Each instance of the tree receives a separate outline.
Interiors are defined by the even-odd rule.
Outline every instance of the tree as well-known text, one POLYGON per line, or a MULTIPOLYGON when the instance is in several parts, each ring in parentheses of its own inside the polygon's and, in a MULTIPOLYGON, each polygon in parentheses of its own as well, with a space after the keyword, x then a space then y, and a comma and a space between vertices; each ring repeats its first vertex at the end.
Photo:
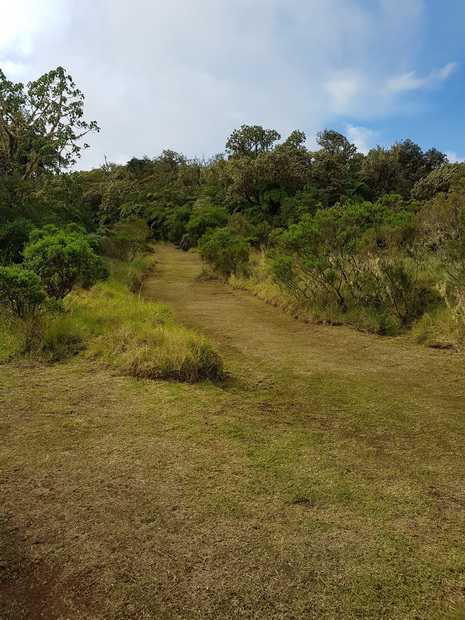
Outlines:
POLYGON ((62 67, 58 67, 26 85, 9 81, 0 69, 0 167, 8 174, 18 169, 23 179, 31 179, 43 170, 56 171, 74 164, 79 157, 82 149, 87 148, 87 144, 80 144, 80 140, 89 132, 99 130, 95 121, 88 123, 83 118, 84 96, 62 67))
POLYGON ((274 143, 282 137, 277 131, 268 129, 255 125, 253 126, 243 125, 240 129, 233 131, 226 143, 226 150, 232 157, 256 157, 261 153, 267 152, 273 149, 274 143))
POLYGON ((364 159, 361 168, 361 177, 372 190, 373 198, 376 199, 385 194, 398 191, 402 184, 400 164, 392 150, 384 148, 378 145, 376 148, 370 150, 364 159))
POLYGON ((199 243, 199 252, 202 258, 210 264, 214 270, 223 276, 228 277, 233 274, 237 274, 240 270, 244 270, 248 264, 249 256, 249 246, 243 237, 234 234, 228 227, 212 229, 202 237, 199 243))
POLYGON ((332 204, 339 200, 341 195, 353 186, 360 168, 363 155, 359 154, 355 145, 349 142, 345 136, 333 130, 326 129, 317 134, 317 142, 322 148, 313 154, 313 161, 311 169, 312 182, 319 188, 325 189, 329 202, 332 204))
POLYGON ((36 274, 19 265, 13 265, 11 266, 0 266, 0 306, 6 308, 18 317, 23 318, 29 313, 34 311, 45 301, 46 295, 40 279, 36 274))

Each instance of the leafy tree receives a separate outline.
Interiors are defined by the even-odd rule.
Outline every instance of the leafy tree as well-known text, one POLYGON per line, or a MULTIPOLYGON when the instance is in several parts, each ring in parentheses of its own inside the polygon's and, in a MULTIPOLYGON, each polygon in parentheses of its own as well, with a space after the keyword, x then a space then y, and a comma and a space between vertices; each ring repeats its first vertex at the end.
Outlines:
MULTIPOLYGON (((277 132, 262 144, 254 143, 254 147, 237 147, 225 166, 225 173, 228 179, 226 193, 227 200, 233 209, 249 210, 256 219, 264 219, 277 224, 282 202, 289 196, 293 196, 295 192, 302 189, 306 186, 308 178, 308 168, 310 161, 310 154, 304 146, 305 134, 299 131, 294 131, 287 140, 273 147, 271 141, 280 138, 277 132)), ((244 127, 236 133, 242 137, 249 137, 249 130, 263 129, 257 128, 244 127)), ((272 130, 262 130, 268 132, 272 130)))
POLYGON ((28 314, 38 308, 46 300, 46 294, 39 277, 31 271, 19 265, 13 265, 11 266, 0 266, 0 305, 7 309, 17 316, 23 318, 28 314))
POLYGON ((357 152, 357 148, 348 141, 346 137, 335 131, 326 129, 317 134, 317 141, 321 149, 313 153, 313 160, 310 172, 312 184, 319 188, 324 189, 330 204, 336 203, 345 192, 354 185, 359 172, 363 156, 357 152))
POLYGON ((126 165, 128 171, 132 174, 139 180, 141 180, 153 174, 153 163, 148 156, 144 156, 141 160, 135 157, 128 161, 126 165))
POLYGON ((243 125, 240 129, 233 131, 226 143, 226 150, 228 154, 233 157, 257 157, 259 154, 268 152, 272 150, 276 141, 280 139, 280 135, 276 130, 265 129, 261 126, 254 125, 254 126, 243 125))
POLYGON ((48 226, 41 230, 32 231, 29 244, 24 251, 24 266, 38 275, 49 297, 61 300, 77 285, 87 288, 106 277, 106 270, 101 260, 94 251, 96 243, 92 238, 85 234, 84 229, 74 225, 69 225, 66 231, 62 231, 53 226, 48 226))
POLYGON ((29 235, 34 226, 29 220, 20 217, 6 222, 0 226, 0 263, 8 264, 9 263, 19 263, 22 259, 22 253, 24 246, 29 239, 29 235))
POLYGON ((401 170, 399 162, 392 150, 384 148, 378 145, 376 148, 370 150, 368 154, 364 157, 361 167, 360 176, 371 189, 373 198, 376 199, 383 195, 398 191, 402 184, 401 170))
POLYGON ((431 171, 427 176, 423 177, 415 183, 411 193, 412 198, 419 200, 429 200, 441 192, 448 192, 455 184, 459 184, 461 179, 465 178, 465 163, 447 163, 431 171))
POLYGON ((42 170, 56 171, 75 163, 83 148, 87 148, 88 144, 80 144, 80 140, 88 133, 99 129, 95 121, 88 123, 83 118, 84 96, 62 67, 58 67, 26 85, 9 81, 0 69, 0 155, 1 167, 8 174, 17 168, 23 179, 33 178, 42 170))
POLYGON ((195 203, 193 211, 189 221, 186 227, 186 232, 189 237, 189 246, 196 246, 200 238, 210 229, 222 227, 226 225, 228 218, 227 210, 223 207, 212 205, 208 198, 202 198, 195 203))
POLYGON ((101 246, 101 250, 105 255, 125 261, 134 260, 138 254, 151 251, 147 243, 148 239, 152 236, 152 230, 148 225, 146 220, 142 218, 132 217, 132 218, 118 222, 113 229, 113 235, 102 242, 101 246))
POLYGON ((403 186, 399 188, 400 193, 408 197, 415 183, 435 169, 447 162, 447 157, 434 148, 424 153, 421 148, 410 139, 407 139, 396 143, 390 148, 397 161, 401 174, 403 186))
POLYGON ((201 239, 198 246, 201 257, 211 265, 213 269, 223 276, 228 277, 233 274, 237 274, 240 270, 244 270, 249 261, 249 246, 243 237, 234 234, 228 227, 224 227, 209 231, 201 239))

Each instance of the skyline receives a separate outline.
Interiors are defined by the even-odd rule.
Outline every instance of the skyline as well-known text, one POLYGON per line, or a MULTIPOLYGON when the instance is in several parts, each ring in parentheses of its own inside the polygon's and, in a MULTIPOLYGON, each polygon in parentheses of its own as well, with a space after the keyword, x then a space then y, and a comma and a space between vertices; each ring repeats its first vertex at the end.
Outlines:
POLYGON ((465 17, 465 6, 458 0, 448 0, 446 11, 436 0, 325 0, 256 0, 252 6, 244 0, 201 0, 194 5, 187 0, 175 0, 168 6, 158 2, 110 0, 19 0, 14 4, 3 8, 0 26, 0 65, 9 80, 27 82, 58 66, 63 66, 86 97, 85 120, 96 120, 102 131, 86 138, 92 147, 84 152, 77 169, 99 167, 105 159, 123 164, 133 157, 155 157, 167 148, 191 157, 209 157, 222 152, 229 134, 242 125, 261 125, 278 131, 284 140, 295 128, 306 132, 308 148, 315 148, 315 134, 325 128, 340 131, 364 153, 378 144, 385 146, 410 138, 425 150, 434 147, 448 154, 451 161, 464 159, 462 103, 465 94, 464 71, 465 50, 460 29, 465 17))

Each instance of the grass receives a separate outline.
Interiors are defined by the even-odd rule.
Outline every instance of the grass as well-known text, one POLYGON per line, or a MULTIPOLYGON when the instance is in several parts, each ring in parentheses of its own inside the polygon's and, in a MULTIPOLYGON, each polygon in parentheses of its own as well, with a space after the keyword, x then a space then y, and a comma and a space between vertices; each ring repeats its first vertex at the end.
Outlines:
POLYGON ((0 587, 0 600, 11 619, 42 616, 106 620, 147 618, 226 619, 447 619, 464 620, 465 584, 463 360, 455 353, 420 348, 339 328, 305 326, 248 295, 212 281, 194 281, 200 267, 195 256, 160 248, 160 269, 144 288, 145 296, 159 296, 175 306, 180 317, 214 334, 230 375, 226 383, 176 383, 116 376, 90 358, 76 356, 63 365, 32 365, 24 361, 1 367, 3 515, 0 521, 7 575, 0 587))
POLYGON ((64 303, 64 312, 50 313, 25 319, 5 317, 4 328, 0 330, 0 361, 7 361, 23 355, 51 362, 55 362, 80 353, 85 356, 101 360, 109 367, 120 373, 152 379, 162 378, 185 381, 214 380, 223 378, 222 362, 212 343, 207 337, 179 325, 169 307, 164 304, 147 301, 129 291, 128 287, 139 292, 146 274, 150 272, 153 262, 152 257, 144 257, 131 263, 123 263, 115 260, 109 261, 110 277, 107 282, 96 285, 89 291, 78 291, 68 296, 64 303))

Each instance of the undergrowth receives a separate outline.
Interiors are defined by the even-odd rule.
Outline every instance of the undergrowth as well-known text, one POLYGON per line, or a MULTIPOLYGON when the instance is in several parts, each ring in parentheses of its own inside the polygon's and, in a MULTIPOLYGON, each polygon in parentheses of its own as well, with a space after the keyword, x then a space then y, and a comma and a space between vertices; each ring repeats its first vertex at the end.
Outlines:
POLYGON ((346 325, 364 332, 381 335, 395 335, 406 333, 413 342, 435 348, 448 348, 461 351, 465 346, 465 303, 463 299, 450 301, 447 292, 438 289, 440 301, 411 325, 408 329, 397 321, 383 308, 354 304, 342 310, 329 302, 320 306, 305 303, 297 298, 277 283, 273 276, 271 263, 264 252, 251 252, 248 275, 231 275, 227 280, 230 285, 236 288, 250 291, 259 298, 306 322, 337 325, 346 325))
POLYGON ((129 263, 113 260, 108 262, 110 277, 106 282, 98 284, 88 291, 75 291, 65 299, 63 311, 59 312, 31 315, 22 319, 4 313, 0 329, 0 362, 6 362, 21 356, 48 362, 56 362, 77 354, 102 361, 109 367, 120 373, 143 378, 180 380, 190 382, 221 379, 223 373, 222 362, 211 341, 205 336, 177 324, 172 311, 166 304, 142 300, 140 293, 144 278, 153 266, 153 257, 143 257, 129 263))

